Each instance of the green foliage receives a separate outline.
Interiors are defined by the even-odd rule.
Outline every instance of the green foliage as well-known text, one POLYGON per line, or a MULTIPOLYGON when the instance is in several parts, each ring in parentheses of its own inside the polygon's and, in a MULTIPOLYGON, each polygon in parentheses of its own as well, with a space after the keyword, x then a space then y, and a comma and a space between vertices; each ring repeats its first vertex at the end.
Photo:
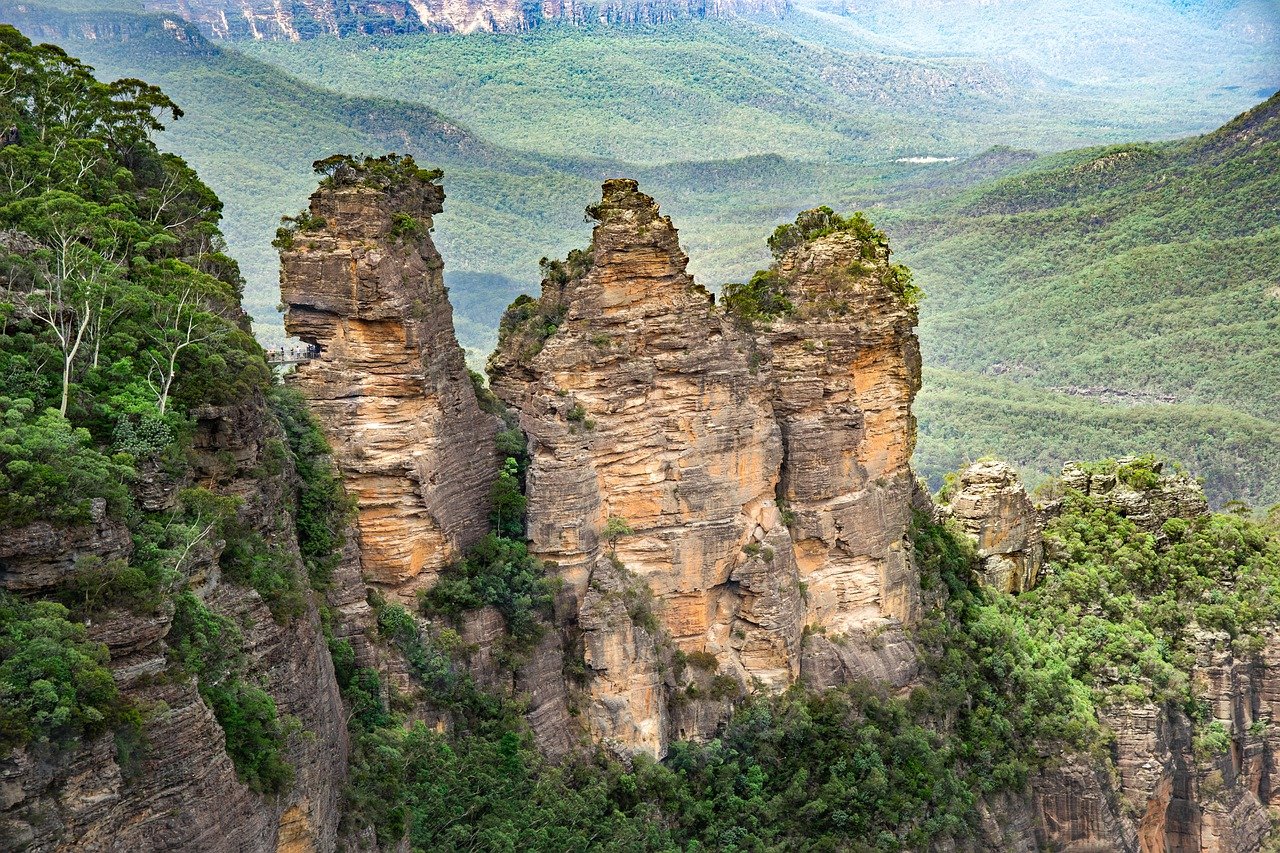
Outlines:
POLYGON ((1119 481, 1137 490, 1146 490, 1156 487, 1160 481, 1160 475, 1156 467, 1157 460, 1153 454, 1147 454, 1134 460, 1118 465, 1116 471, 1119 481))
POLYGON ((1227 752, 1231 745, 1231 737, 1225 726, 1219 721, 1215 720, 1197 730, 1193 739, 1193 752, 1197 759, 1203 762, 1207 762, 1227 752))
POLYGON ((149 458, 170 447, 175 441, 174 431, 164 419, 150 415, 143 415, 136 420, 129 417, 121 417, 112 433, 112 448, 117 453, 126 453, 136 460, 149 458))
POLYGON ((296 243, 297 235, 301 233, 321 231, 327 226, 327 222, 324 218, 313 216, 308 209, 304 209, 294 216, 282 216, 272 246, 283 251, 292 249, 296 243))
POLYGON ((364 732, 388 725, 393 721, 382 701, 382 688, 377 670, 366 667, 356 667, 354 647, 346 640, 329 637, 328 646, 334 666, 336 680, 344 699, 351 707, 351 729, 364 732))
MULTIPOLYGON (((924 652, 925 682, 904 699, 863 684, 817 693, 794 689, 780 696, 756 695, 742 699, 718 738, 706 744, 675 743, 663 765, 637 758, 625 767, 598 753, 550 763, 536 752, 522 721, 502 699, 480 699, 473 684, 451 661, 457 638, 426 636, 403 609, 384 607, 379 617, 386 633, 409 651, 415 672, 424 673, 427 695, 460 716, 462 728, 446 734, 394 725, 366 730, 359 741, 350 796, 354 818, 370 821, 385 844, 407 832, 411 843, 450 849, 502 846, 512 840, 559 849, 589 847, 603 838, 619 849, 674 850, 700 845, 746 850, 916 850, 975 834, 978 799, 994 792, 1023 790, 1029 776, 1067 751, 1085 751, 1101 762, 1110 753, 1095 708, 1118 697, 1115 681, 1142 685, 1142 694, 1184 700, 1175 671, 1190 661, 1143 627, 1149 615, 1182 612, 1161 628, 1161 636, 1182 637, 1192 624, 1219 625, 1224 605, 1241 627, 1276 618, 1273 578, 1280 578, 1275 531, 1245 517, 1223 516, 1173 526, 1166 556, 1128 522, 1103 509, 1099 500, 1069 493, 1063 514, 1050 530, 1050 548, 1057 556, 1041 587, 1016 599, 976 584, 974 547, 963 533, 918 514, 912 527, 917 565, 939 603, 915 632, 924 652)), ((1197 717, 1197 756, 1206 761, 1230 746, 1225 727, 1197 717)), ((716 674, 698 698, 737 698, 741 687, 729 674, 716 674)), ((719 665, 712 654, 676 654, 677 670, 692 665, 712 673, 719 665)), ((1140 458, 1126 467, 1140 483, 1154 463, 1140 458)))
POLYGON ((610 516, 607 520, 606 524, 601 533, 601 537, 606 541, 612 544, 617 542, 621 538, 628 536, 634 535, 635 531, 626 519, 616 516, 610 516))
POLYGON ((1021 601, 977 585, 972 576, 974 549, 967 537, 949 526, 936 525, 918 513, 913 528, 916 554, 923 585, 947 591, 941 613, 934 614, 916 634, 925 651, 924 661, 935 681, 913 692, 910 702, 915 711, 928 717, 951 718, 960 759, 975 771, 974 782, 979 791, 1019 788, 1030 771, 1064 745, 1077 750, 1097 749, 1101 743, 1090 689, 1079 681, 1053 645, 1044 643, 1024 622, 1021 601))
POLYGON ((295 558, 283 544, 268 542, 260 533, 243 527, 232 518, 223 523, 223 532, 226 542, 219 560, 224 578, 228 581, 251 587, 259 593, 278 622, 285 623, 305 613, 307 605, 306 584, 295 568, 295 558))
POLYGON ((508 630, 519 648, 529 648, 541 637, 543 629, 538 617, 551 618, 555 586, 545 575, 542 564, 529 554, 523 543, 491 533, 473 547, 460 562, 444 570, 436 584, 422 596, 422 608, 425 614, 455 617, 466 611, 494 605, 502 614, 508 630))
POLYGON ((490 517, 492 528, 497 535, 515 540, 523 538, 527 500, 522 492, 521 473, 517 460, 512 457, 507 457, 500 472, 490 491, 491 512, 490 517))
POLYGON ((225 256, 217 226, 222 204, 179 157, 160 153, 150 140, 164 114, 178 119, 183 113, 159 90, 132 78, 105 85, 92 77, 91 69, 54 46, 36 46, 8 25, 0 27, 0 62, 12 72, 0 101, 0 125, 16 127, 19 141, 0 150, 0 281, 0 367, 5 370, 4 418, 0 523, 16 524, 39 516, 61 524, 85 520, 91 499, 105 497, 114 516, 125 515, 131 465, 175 455, 190 432, 186 412, 193 405, 234 403, 265 387, 270 377, 259 347, 238 320, 240 280, 237 266, 225 256))
MULTIPOLYGON (((1280 616, 1280 542, 1272 531, 1251 518, 1228 514, 1172 520, 1164 527, 1165 542, 1143 530, 1103 500, 1067 490, 1062 511, 1046 530, 1048 563, 1043 583, 1017 600, 1036 642, 1063 658, 1079 680, 1093 687, 1101 700, 1144 697, 1182 701, 1188 697, 1187 672, 1194 660, 1194 634, 1197 627, 1227 632, 1232 637, 1249 636, 1280 616)), ((1132 468, 1138 472, 1149 471, 1149 460, 1140 460, 1132 468)))
POLYGON ((392 225, 390 231, 391 236, 398 239, 412 238, 421 235, 425 230, 422 224, 411 215, 401 212, 396 212, 392 214, 392 225))
MULTIPOLYGON (((909 305, 916 305, 924 294, 914 282, 911 270, 900 264, 885 264, 889 256, 888 240, 884 233, 876 229, 863 213, 857 212, 847 217, 836 213, 828 206, 802 211, 794 223, 778 226, 767 241, 776 262, 768 269, 756 271, 747 284, 726 284, 722 289, 721 304, 744 328, 751 329, 756 322, 765 322, 796 313, 797 307, 790 291, 790 283, 780 270, 780 262, 785 255, 808 242, 836 233, 850 234, 859 241, 861 259, 849 264, 843 272, 846 277, 860 278, 880 269, 882 282, 909 305)), ((834 298, 819 298, 803 306, 806 313, 835 311, 842 314, 848 310, 848 301, 834 298)), ((752 370, 756 369, 759 355, 752 353, 752 370)))
POLYGON ((593 249, 572 249, 564 262, 544 257, 539 262, 545 284, 560 286, 583 277, 592 269, 594 261, 593 249))
POLYGON ((88 640, 84 626, 69 620, 66 608, 49 601, 26 602, 0 590, 0 753, 6 754, 14 748, 34 744, 59 749, 70 748, 82 740, 94 737, 122 719, 126 710, 107 664, 108 654, 105 645, 88 640))
POLYGON ((789 315, 794 312, 795 306, 787 296, 787 281, 775 270, 762 270, 755 273, 747 284, 725 284, 722 290, 721 304, 743 324, 748 325, 757 320, 766 321, 775 317, 789 315))
MULTIPOLYGON (((227 50, 189 35, 180 43, 155 18, 118 7, 112 25, 131 27, 129 40, 91 39, 74 47, 106 73, 157 82, 190 113, 166 131, 166 145, 192 159, 227 203, 225 232, 249 279, 247 303, 261 330, 281 343, 276 259, 268 244, 280 215, 298 210, 314 187, 309 169, 315 151, 408 151, 450 172, 449 204, 437 227, 459 334, 474 365, 492 349, 499 317, 514 297, 537 286, 537 261, 544 255, 561 256, 581 240, 582 207, 599 190, 600 160, 582 159, 582 151, 621 164, 675 216, 700 281, 746 281, 765 258, 762 241, 779 218, 828 198, 838 209, 895 207, 907 196, 1002 173, 1028 156, 1007 146, 1053 151, 1105 141, 1164 138, 1206 127, 1261 97, 1249 85, 1204 95, 1205 56, 1222 75, 1223 41, 1176 56, 1177 91, 1151 84, 1150 69, 1080 92, 1033 86, 999 94, 983 84, 932 87, 918 81, 988 79, 989 67, 927 51, 909 58, 876 56, 829 16, 817 23, 799 7, 783 21, 737 20, 685 21, 638 27, 547 27, 521 33, 308 39, 300 43, 244 40, 227 50), (961 157, 955 164, 897 164, 892 159, 920 155, 924 139, 930 152, 961 157), (1004 143, 971 161, 965 157, 1004 143)), ((47 32, 92 32, 94 18, 67 14, 92 2, 24 5, 21 18, 47 32)), ((1277 63, 1271 42, 1247 44, 1258 88, 1277 63)), ((296 26, 307 37, 306 13, 294 8, 296 26)))
POLYGON ((924 292, 914 281, 914 276, 909 268, 901 264, 890 264, 889 273, 885 283, 909 305, 917 305, 924 297, 924 292))
POLYGON ((419 167, 411 156, 389 153, 381 156, 362 155, 357 157, 341 154, 331 155, 313 163, 313 172, 325 176, 327 182, 335 186, 359 184, 386 191, 407 184, 419 184, 434 185, 444 176, 441 169, 424 169, 419 167))
POLYGON ((128 483, 134 474, 129 457, 109 455, 94 447, 89 430, 74 427, 53 408, 37 415, 33 401, 0 396, 0 526, 13 527, 41 519, 61 523, 83 523, 90 520, 91 501, 105 499, 109 515, 120 517, 129 505, 128 483))
POLYGON ((238 627, 230 620, 210 610, 193 593, 185 592, 177 596, 172 628, 167 638, 173 662, 196 678, 200 694, 213 712, 225 734, 227 752, 235 765, 239 778, 257 792, 279 794, 293 783, 293 769, 287 762, 284 752, 288 732, 271 697, 264 691, 244 680, 245 659, 242 649, 244 639, 238 627))
POLYGON ((306 611, 306 583, 296 570, 291 552, 278 541, 272 543, 240 517, 240 500, 234 497, 217 495, 204 489, 193 488, 182 491, 180 498, 187 515, 199 520, 210 534, 214 533, 225 542, 218 559, 225 580, 255 589, 280 623, 285 623, 306 611))
POLYGON ((285 430, 290 456, 300 481, 294 522, 298 544, 312 589, 323 591, 329 587, 334 570, 341 561, 346 542, 345 532, 355 505, 344 493, 341 479, 332 461, 330 448, 318 424, 310 414, 299 391, 283 386, 274 386, 269 397, 274 412, 285 430))
POLYGON ((527 295, 519 295, 503 314, 499 326, 498 340, 500 345, 509 338, 520 341, 519 359, 527 362, 541 351, 547 339, 554 335, 567 312, 567 305, 545 298, 538 301, 527 295))
POLYGON ((1065 461, 1154 452, 1162 457, 1182 459, 1189 470, 1204 477, 1206 492, 1215 506, 1237 496, 1251 504, 1265 506, 1280 500, 1280 482, 1275 479, 1272 465, 1241 461, 1280 458, 1280 425, 1229 406, 1184 403, 1141 405, 1118 405, 1045 390, 1008 378, 926 368, 923 388, 912 408, 920 422, 915 467, 928 478, 931 489, 940 488, 945 472, 960 469, 979 456, 993 454, 1018 464, 1029 487, 1059 473, 1065 461))
POLYGON ((684 659, 687 664, 695 668, 711 672, 717 671, 719 667, 719 662, 714 653, 703 651, 695 651, 684 654, 684 659))
POLYGON ((768 239, 768 246, 775 259, 779 259, 791 249, 836 232, 846 232, 867 244, 867 258, 874 258, 876 250, 887 247, 887 239, 883 232, 876 229, 863 213, 857 212, 847 217, 836 213, 828 205, 800 212, 793 224, 785 224, 777 227, 768 239))

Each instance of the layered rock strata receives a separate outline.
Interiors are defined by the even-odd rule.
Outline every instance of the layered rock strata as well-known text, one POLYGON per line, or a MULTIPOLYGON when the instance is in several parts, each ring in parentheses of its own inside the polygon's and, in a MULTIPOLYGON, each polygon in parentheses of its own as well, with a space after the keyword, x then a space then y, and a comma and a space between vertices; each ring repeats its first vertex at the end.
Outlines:
POLYGON ((916 655, 897 632, 918 613, 918 590, 906 541, 912 479, 907 465, 915 435, 909 405, 920 380, 913 311, 874 274, 887 264, 887 249, 865 248, 850 234, 834 234, 796 248, 780 262, 799 310, 769 331, 751 331, 690 278, 675 229, 633 181, 612 180, 588 212, 597 221, 590 248, 550 267, 540 300, 518 301, 507 314, 490 369, 494 390, 519 416, 530 446, 528 535, 533 552, 553 563, 565 583, 559 616, 583 635, 590 733, 622 750, 662 754, 671 738, 701 735, 724 712, 687 711, 687 698, 718 703, 736 682, 780 689, 801 678, 806 643, 822 649, 822 681, 840 680, 846 668, 883 673, 892 680, 908 679, 916 655), (687 656, 715 675, 707 684, 694 683, 697 668, 678 665, 687 656), (844 268, 855 256, 868 261, 856 274, 844 268))
POLYGON ((489 492, 498 470, 494 441, 498 420, 481 411, 453 330, 452 311, 442 277, 442 262, 431 240, 432 217, 442 210, 444 191, 427 175, 385 182, 353 166, 344 166, 312 196, 308 213, 281 253, 281 284, 286 330, 316 348, 316 358, 299 366, 291 381, 307 398, 324 427, 347 490, 358 501, 357 523, 365 578, 396 596, 409 599, 414 591, 431 585, 438 571, 487 530, 489 492))
MULTIPOLYGON (((241 782, 224 747, 224 734, 191 678, 170 664, 166 641, 174 614, 171 602, 144 614, 123 607, 94 616, 88 635, 109 647, 111 669, 124 697, 144 713, 145 747, 136 766, 121 766, 111 731, 68 752, 54 753, 37 745, 18 750, 0 762, 0 848, 36 851, 200 850, 205 851, 333 850, 335 844, 340 798, 348 757, 345 716, 317 612, 312 606, 286 624, 278 623, 255 590, 222 582, 218 563, 224 543, 213 539, 192 550, 178 567, 208 607, 232 619, 243 630, 247 680, 269 691, 281 716, 296 719, 303 733, 289 738, 285 754, 295 773, 294 783, 279 797, 263 797, 241 782)), ((304 573, 293 539, 291 482, 288 473, 263 477, 265 447, 282 436, 259 397, 241 405, 199 408, 190 466, 178 479, 158 471, 134 486, 141 492, 172 497, 156 509, 173 509, 179 489, 198 484, 241 499, 238 522, 284 550, 293 572, 304 573)), ((61 531, 51 538, 38 524, 8 542, 0 559, 0 584, 25 594, 49 592, 65 581, 73 558, 86 555, 128 557, 133 545, 111 521, 100 517, 84 528, 61 531)))
POLYGON ((915 674, 916 650, 901 631, 921 613, 918 580, 907 534, 916 483, 909 464, 915 446, 916 424, 910 407, 921 382, 921 358, 915 331, 917 312, 894 283, 887 243, 879 233, 838 230, 785 251, 773 270, 791 307, 756 332, 786 450, 778 493, 788 514, 801 584, 805 590, 805 624, 814 628, 805 649, 807 684, 824 687, 853 678, 871 678, 903 686, 915 674))
POLYGON ((960 473, 958 486, 945 508, 945 512, 955 519, 977 547, 982 582, 1002 591, 1015 594, 1032 588, 1039 578, 1043 565, 1044 550, 1041 519, 1012 467, 999 461, 979 461, 960 473))
POLYGON ((551 0, 533 4, 509 0, 364 0, 352 3, 336 3, 331 0, 307 0, 283 5, 272 0, 145 0, 147 10, 176 14, 198 26, 206 35, 217 39, 298 40, 320 36, 347 36, 359 34, 401 34, 407 32, 522 32, 548 23, 630 25, 649 25, 690 18, 713 18, 746 15, 784 16, 790 9, 789 0, 602 0, 598 2, 551 0))

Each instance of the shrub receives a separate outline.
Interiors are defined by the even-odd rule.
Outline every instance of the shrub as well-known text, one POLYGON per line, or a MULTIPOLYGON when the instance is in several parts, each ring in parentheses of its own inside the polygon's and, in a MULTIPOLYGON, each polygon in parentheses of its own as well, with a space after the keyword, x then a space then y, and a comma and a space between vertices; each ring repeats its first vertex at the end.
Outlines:
POLYGON ((312 588, 322 591, 328 588, 334 570, 341 561, 346 541, 346 530, 355 504, 345 493, 340 476, 332 465, 329 445, 318 425, 307 409, 305 401, 296 389, 277 386, 272 389, 270 402, 286 433, 291 457, 300 481, 295 518, 298 545, 312 588))
POLYGON ((208 608, 193 593, 185 592, 177 596, 172 628, 167 638, 173 662, 195 677, 201 697, 209 705, 225 734, 226 750, 236 768, 238 777, 255 791, 271 794, 280 793, 291 785, 294 773, 285 756, 286 728, 279 718, 274 700, 264 691, 244 680, 245 661, 242 649, 244 638, 234 622, 208 608))
POLYGON ((422 594, 421 603, 424 614, 456 618, 464 612, 492 605, 502 613, 509 631, 518 646, 526 648, 537 642, 542 633, 539 616, 551 618, 555 584, 543 574, 543 565, 529 554, 523 543, 490 534, 473 547, 460 562, 445 569, 434 587, 422 594))
POLYGON ((715 654, 704 650, 695 651, 686 653, 684 658, 688 665, 709 672, 716 672, 719 667, 719 662, 715 654))
POLYGON ((425 230, 422 224, 412 216, 404 212, 396 211, 391 215, 391 227, 389 232, 391 236, 398 239, 413 238, 421 235, 425 230))
POLYGON ((840 231, 852 233, 859 239, 874 246, 884 246, 887 242, 884 234, 875 228, 861 211, 846 217, 836 213, 830 207, 822 206, 801 212, 797 217, 794 224, 785 224, 777 227, 768 240, 768 245, 775 258, 780 258, 793 248, 824 236, 840 231))
POLYGON ((107 647, 89 640, 83 625, 69 621, 67 609, 53 602, 26 602, 0 590, 0 754, 30 743, 66 749, 82 739, 93 737, 120 720, 126 710, 108 666, 107 647))
POLYGON ((0 397, 0 526, 18 526, 40 519, 60 524, 88 523, 93 498, 105 499, 109 515, 120 517, 131 504, 127 484, 135 473, 127 457, 108 456, 93 447, 92 438, 86 429, 73 427, 71 422, 51 409, 37 415, 30 400, 0 397))
POLYGON ((755 273, 747 284, 727 284, 723 287, 721 303, 740 323, 749 327, 754 322, 792 314, 796 308, 787 295, 787 281, 775 270, 762 270, 755 273))

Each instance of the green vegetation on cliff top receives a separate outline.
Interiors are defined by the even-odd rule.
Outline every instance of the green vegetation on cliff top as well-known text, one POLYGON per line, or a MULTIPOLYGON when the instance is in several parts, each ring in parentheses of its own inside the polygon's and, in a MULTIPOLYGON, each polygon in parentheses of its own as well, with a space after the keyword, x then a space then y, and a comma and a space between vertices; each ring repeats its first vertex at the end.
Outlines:
POLYGON ((85 66, 56 47, 34 46, 13 27, 0 25, 0 62, 6 83, 0 94, 0 127, 17 129, 0 149, 0 525, 4 536, 37 542, 41 532, 17 532, 31 522, 124 524, 133 548, 111 560, 87 555, 50 586, 33 592, 14 582, 31 601, 0 592, 0 748, 65 751, 114 728, 120 762, 128 774, 145 752, 144 715, 115 688, 106 647, 89 640, 84 622, 109 611, 155 616, 177 606, 169 642, 172 678, 191 676, 226 734, 226 747, 240 775, 254 789, 273 793, 287 786, 291 773, 282 756, 286 727, 268 693, 244 680, 240 629, 185 590, 195 556, 215 541, 224 542, 220 562, 225 581, 256 587, 279 620, 297 616, 305 602, 290 557, 238 522, 238 498, 217 496, 203 488, 182 488, 200 462, 192 447, 196 407, 248 403, 265 393, 271 375, 239 307, 241 281, 236 263, 223 253, 219 201, 180 157, 159 152, 150 137, 180 111, 161 91, 138 80, 100 83, 85 66), (168 510, 149 510, 132 495, 131 485, 144 478, 170 485, 178 498, 168 510))

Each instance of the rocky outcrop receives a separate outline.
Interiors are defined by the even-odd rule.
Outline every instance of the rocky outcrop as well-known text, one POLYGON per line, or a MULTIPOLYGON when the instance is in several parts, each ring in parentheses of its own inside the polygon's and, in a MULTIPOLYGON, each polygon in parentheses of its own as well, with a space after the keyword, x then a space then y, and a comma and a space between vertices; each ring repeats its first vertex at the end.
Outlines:
POLYGON ((1165 464, 1160 460, 1127 457, 1116 460, 1115 464, 1096 469, 1073 463, 1065 464, 1061 477, 1064 486, 1098 498, 1144 530, 1163 540, 1164 534, 1162 528, 1165 522, 1172 518, 1192 519, 1207 514, 1210 509, 1202 487, 1196 479, 1184 473, 1165 474, 1165 464))
MULTIPOLYGON (((1098 755, 1069 757, 1040 771, 1030 782, 1028 799, 1020 805, 1006 802, 996 824, 1035 826, 1004 849, 1115 850, 1149 853, 1216 853, 1262 849, 1271 828, 1268 807, 1278 794, 1271 772, 1280 738, 1271 722, 1280 711, 1276 665, 1280 663, 1280 638, 1273 631, 1240 643, 1223 632, 1197 629, 1193 636, 1194 662, 1189 665, 1188 679, 1203 715, 1191 720, 1186 702, 1113 699, 1101 705, 1100 721, 1115 737, 1109 759, 1098 755)), ((1167 473, 1159 461, 1143 457, 1090 466, 1067 464, 1061 477, 1064 486, 1090 496, 1164 542, 1169 519, 1193 520, 1209 511, 1197 481, 1180 473, 1167 473)), ((1017 573, 1004 571, 1005 560, 1028 566, 1026 545, 1040 543, 1041 526, 1007 465, 983 462, 962 473, 958 489, 946 508, 977 542, 988 567, 992 555, 999 557, 997 579, 1017 580, 1017 573)), ((1051 503, 1044 511, 1050 518, 1058 505, 1051 503)))
MULTIPOLYGON (((337 831, 339 800, 348 760, 345 716, 316 609, 310 608, 284 625, 275 619, 256 591, 221 580, 218 562, 224 542, 214 541, 192 551, 180 568, 208 607, 232 619, 243 630, 247 679, 270 692, 280 715, 298 720, 299 732, 288 739, 286 755, 296 774, 290 790, 275 798, 256 794, 240 780, 224 746, 224 734, 190 678, 169 664, 166 642, 174 610, 169 602, 148 613, 120 608, 95 615, 88 625, 91 638, 108 645, 111 669, 124 696, 143 713, 145 746, 135 760, 121 766, 112 732, 68 752, 54 752, 35 745, 0 760, 0 847, 35 851, 196 850, 333 850, 337 831)), ((241 499, 238 522, 289 554, 291 572, 303 573, 292 532, 292 482, 287 471, 263 477, 268 444, 281 436, 260 397, 235 406, 198 409, 190 467, 175 481, 137 483, 138 489, 172 495, 181 487, 198 484, 241 499)), ((9 541, 4 558, 6 585, 25 594, 45 592, 65 581, 65 561, 73 557, 128 558, 133 543, 118 536, 123 527, 105 517, 96 517, 93 526, 9 541), (49 543, 67 545, 64 559, 55 561, 49 543), (34 586, 43 577, 48 587, 34 586)))
POLYGON ((443 282, 441 261, 429 236, 433 216, 441 212, 444 195, 431 174, 415 169, 411 160, 386 168, 403 170, 393 178, 371 167, 344 166, 312 196, 310 207, 281 251, 281 284, 286 330, 316 348, 316 358, 299 366, 291 382, 307 397, 330 442, 348 493, 357 500, 360 553, 365 578, 393 595, 410 599, 415 590, 430 586, 438 571, 487 530, 489 492, 498 470, 494 440, 498 421, 481 411, 453 329, 451 308, 443 282))
POLYGON ((1032 588, 1038 580, 1043 564, 1044 551, 1041 519, 1012 467, 999 461, 979 461, 960 473, 958 486, 944 509, 975 542, 981 562, 980 576, 983 582, 1002 591, 1015 594, 1032 588))
POLYGON ((789 0, 601 0, 597 2, 553 0, 532 4, 511 0, 363 0, 355 3, 336 3, 331 0, 308 0, 286 5, 268 0, 145 0, 147 10, 174 14, 197 25, 207 36, 217 39, 298 40, 320 36, 348 36, 360 33, 383 34, 414 32, 523 32, 549 23, 631 25, 650 25, 682 19, 732 17, 740 15, 784 16, 790 9, 789 0))
POLYGON ((519 416, 530 443, 528 531, 532 552, 554 564, 565 585, 558 618, 582 633, 588 693, 586 718, 592 735, 622 750, 662 754, 671 738, 703 735, 688 725, 714 727, 724 710, 703 714, 694 702, 718 703, 745 684, 778 690, 800 679, 808 646, 826 684, 874 659, 892 682, 909 679, 916 656, 899 631, 917 615, 919 594, 906 541, 912 483, 908 462, 915 436, 909 405, 920 380, 913 311, 876 276, 887 264, 887 248, 866 247, 852 234, 833 234, 795 248, 779 262, 798 310, 769 329, 751 330, 690 278, 674 226, 632 180, 611 180, 588 212, 596 221, 591 247, 549 267, 540 301, 518 300, 507 313, 490 369, 494 390, 519 416), (680 655, 697 657, 715 677, 703 687, 692 681, 695 668, 668 664, 680 655), (672 698, 677 696, 682 722, 673 725, 672 698), (847 270, 854 257, 866 261, 866 269, 847 270))
POLYGON ((91 501, 89 523, 68 527, 41 520, 6 532, 0 542, 0 587, 13 592, 31 592, 55 588, 76 570, 92 562, 100 565, 125 558, 131 553, 133 545, 129 531, 124 521, 108 517, 106 500, 100 498, 91 501))
POLYGON ((831 233, 801 243, 782 254, 774 269, 780 290, 791 307, 755 331, 786 451, 779 490, 794 542, 799 578, 805 592, 805 624, 811 627, 805 660, 839 662, 837 679, 810 667, 805 681, 812 686, 827 686, 852 678, 878 678, 902 687, 915 673, 916 651, 901 630, 920 616, 920 593, 908 534, 915 483, 910 466, 917 428, 910 407, 921 382, 921 358, 914 330, 918 314, 891 277, 888 242, 868 225, 865 231, 830 229, 831 233))

